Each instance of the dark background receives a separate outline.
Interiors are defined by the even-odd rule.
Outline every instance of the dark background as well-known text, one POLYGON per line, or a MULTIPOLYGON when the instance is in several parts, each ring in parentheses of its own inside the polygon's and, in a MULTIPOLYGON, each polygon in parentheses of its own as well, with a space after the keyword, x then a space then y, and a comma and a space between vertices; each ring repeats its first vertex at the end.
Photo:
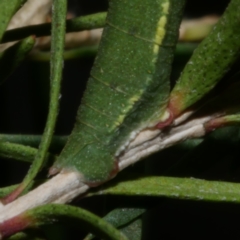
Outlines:
MULTIPOLYGON (((152 199, 147 202, 143 199, 136 199, 136 205, 142 205, 151 206, 149 213, 144 216, 145 222, 143 233, 144 239, 164 239, 181 238, 188 239, 219 238, 238 239, 240 235, 238 228, 238 218, 240 214, 240 205, 228 204, 172 200, 166 199, 152 199)), ((7 82, 0 86, 0 109, 1 113, 0 124, 0 133, 27 134, 42 134, 47 114, 48 104, 49 63, 43 62, 35 62, 25 61, 8 80, 7 82)), ((94 59, 90 57, 85 59, 77 59, 66 61, 64 65, 61 105, 58 121, 55 133, 61 135, 69 134, 73 126, 76 112, 94 59)), ((208 179, 238 181, 239 171, 239 165, 238 161, 239 157, 238 142, 221 152, 220 147, 225 148, 226 142, 221 142, 213 141, 211 147, 211 155, 202 155, 210 161, 214 159, 215 163, 212 168, 202 172, 198 175, 193 172, 185 175, 208 179), (221 159, 218 163, 218 158, 221 159)), ((229 1, 223 0, 196 0, 194 1, 188 0, 185 12, 185 17, 199 17, 208 14, 222 14, 229 1)), ((20 182, 27 170, 28 164, 1 159, 0 176, 0 186, 4 186, 20 182)), ((99 214, 104 214, 105 209, 109 209, 119 206, 134 205, 134 201, 127 201, 120 197, 118 198, 104 198, 82 200, 78 204, 87 208, 99 214)), ((101 11, 106 11, 108 1, 104 0, 69 0, 69 10, 73 12, 78 16, 101 11)), ((155 174, 160 174, 177 158, 184 153, 175 148, 166 151, 149 160, 148 168, 155 174), (162 162, 157 158, 166 159, 162 162)), ((80 233, 78 233, 69 228, 69 232, 60 234, 68 236, 64 239, 81 239, 80 233), (69 236, 69 234, 80 234, 78 237, 69 236)), ((137 167, 140 169, 146 167, 145 163, 139 163, 137 167)), ((62 239, 60 236, 56 239, 62 239)))

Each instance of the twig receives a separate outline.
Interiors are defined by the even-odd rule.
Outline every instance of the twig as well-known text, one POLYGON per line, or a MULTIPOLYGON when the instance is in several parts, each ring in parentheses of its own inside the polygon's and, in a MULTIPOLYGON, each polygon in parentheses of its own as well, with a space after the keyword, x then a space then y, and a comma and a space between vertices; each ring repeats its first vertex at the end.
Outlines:
MULTIPOLYGON (((29 209, 49 203, 66 203, 70 201, 81 194, 84 194, 89 188, 89 186, 83 182, 83 177, 73 169, 73 172, 62 172, 26 195, 19 198, 13 202, 5 206, 0 209, 0 223, 10 219, 19 214, 29 209)), ((119 169, 122 170, 128 166, 153 153, 179 143, 179 142, 189 138, 199 137, 205 135, 204 124, 209 121, 212 117, 205 117, 190 121, 181 125, 181 126, 174 127, 166 133, 162 132, 158 129, 149 130, 145 130, 139 133, 137 137, 133 140, 128 148, 119 159, 119 169)))

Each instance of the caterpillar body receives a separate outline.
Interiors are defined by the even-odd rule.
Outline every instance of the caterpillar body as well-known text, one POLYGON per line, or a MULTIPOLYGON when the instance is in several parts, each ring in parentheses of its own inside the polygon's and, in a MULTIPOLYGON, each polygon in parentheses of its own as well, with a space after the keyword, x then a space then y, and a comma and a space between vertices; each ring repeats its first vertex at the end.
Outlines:
POLYGON ((165 110, 167 105, 169 93, 169 80, 174 51, 178 36, 179 27, 184 4, 184 0, 112 0, 109 4, 109 10, 99 49, 83 99, 77 115, 76 124, 67 144, 54 165, 53 169, 76 169, 83 175, 84 181, 94 185, 107 180, 117 173, 117 158, 124 150, 131 140, 135 138, 138 132, 145 128, 155 127, 159 122, 164 121, 169 117, 165 110))

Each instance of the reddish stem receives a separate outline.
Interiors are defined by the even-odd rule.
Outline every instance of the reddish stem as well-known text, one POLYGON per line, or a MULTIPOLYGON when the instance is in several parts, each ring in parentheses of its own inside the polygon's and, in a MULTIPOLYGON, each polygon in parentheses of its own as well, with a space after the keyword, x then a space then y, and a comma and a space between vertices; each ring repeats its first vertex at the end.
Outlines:
POLYGON ((162 129, 168 126, 173 122, 174 118, 174 116, 171 110, 169 109, 168 108, 169 116, 170 117, 166 118, 168 119, 162 122, 159 122, 156 126, 156 128, 161 129, 162 129))
POLYGON ((3 198, 2 197, 1 202, 5 205, 13 201, 21 194, 24 189, 24 187, 21 183, 15 190, 3 198))
POLYGON ((3 239, 3 237, 7 237, 12 235, 16 233, 25 229, 31 225, 32 225, 33 222, 31 218, 26 216, 22 214, 21 214, 6 221, 0 224, 0 235, 3 239))

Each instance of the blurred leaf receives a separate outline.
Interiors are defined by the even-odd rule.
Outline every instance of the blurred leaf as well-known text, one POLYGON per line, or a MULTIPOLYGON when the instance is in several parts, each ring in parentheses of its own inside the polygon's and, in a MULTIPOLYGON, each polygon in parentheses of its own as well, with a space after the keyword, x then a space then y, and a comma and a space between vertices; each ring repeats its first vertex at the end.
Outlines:
POLYGON ((133 240, 141 240, 142 238, 142 219, 140 218, 138 218, 136 219, 124 227, 120 228, 121 232, 130 239, 133 240))
MULTIPOLYGON (((143 214, 146 210, 147 209, 141 208, 117 208, 108 213, 107 215, 102 218, 116 228, 125 229, 126 233, 127 233, 126 236, 130 238, 128 239, 132 239, 131 236, 127 236, 129 235, 128 230, 128 224, 131 229, 130 225, 133 227, 131 224, 137 218, 143 214)), ((93 234, 89 234, 84 240, 89 240, 94 238, 94 236, 93 234)))
POLYGON ((107 214, 103 219, 108 222, 112 224, 113 226, 118 228, 123 226, 124 225, 125 225, 137 218, 145 212, 146 210, 142 208, 117 208, 107 214))
MULTIPOLYGON (((105 23, 106 13, 102 12, 104 13, 98 13, 85 16, 83 16, 72 19, 66 21, 66 32, 75 32, 85 30, 87 30, 104 27, 105 23)), ((50 36, 51 34, 51 24, 49 23, 44 23, 46 24, 41 24, 30 26, 14 29, 6 31, 3 38, 1 43, 5 43, 5 42, 18 40, 26 37, 30 35, 35 35, 36 37, 45 36, 50 36)))
MULTIPOLYGON (((5 142, 1 142, 0 140, 0 156, 6 158, 14 159, 20 161, 29 162, 27 163, 32 163, 39 149, 27 146, 25 146, 20 144, 5 142)), ((48 152, 44 160, 43 167, 46 163, 51 164, 52 164, 55 159, 55 156, 49 153, 48 152)))
MULTIPOLYGON (((15 134, 0 134, 0 142, 3 142, 14 143, 29 146, 37 148, 39 145, 41 141, 42 135, 33 135, 15 134)), ((51 151, 55 151, 60 152, 66 143, 68 136, 53 136, 50 147, 51 151)), ((28 161, 33 161, 31 160, 30 160, 28 161)))
POLYGON ((46 240, 45 238, 37 237, 35 233, 34 235, 31 231, 31 233, 19 232, 21 233, 18 233, 8 238, 8 240, 46 240))
MULTIPOLYGON (((95 57, 97 53, 98 47, 99 46, 82 46, 82 47, 66 50, 64 52, 64 56, 63 54, 64 60, 76 59, 77 58, 95 57)), ((175 53, 175 57, 176 57, 182 61, 183 56, 185 58, 189 58, 197 46, 197 44, 193 43, 178 43, 176 47, 175 53)), ((28 59, 36 61, 49 61, 51 56, 51 53, 47 51, 37 51, 39 50, 31 52, 31 53, 28 57, 28 59)))
POLYGON ((0 84, 2 84, 6 79, 19 65, 25 58, 27 55, 32 49, 34 45, 35 41, 35 37, 31 36, 23 40, 8 48, 3 52, 0 55, 0 84))
MULTIPOLYGON (((77 58, 95 57, 97 53, 98 46, 92 46, 90 47, 81 47, 69 50, 65 50, 63 56, 64 60, 76 59, 77 58)), ((29 59, 31 60, 38 61, 49 61, 51 57, 51 53, 50 52, 42 51, 34 51, 29 55, 29 59)))
POLYGON ((0 19, 0 42, 1 40, 3 35, 8 25, 8 24, 12 17, 15 13, 21 6, 23 4, 27 1, 25 0, 10 0, 12 1, 6 0, 1 0, 0 3, 0 12, 1 10, 0 19))

